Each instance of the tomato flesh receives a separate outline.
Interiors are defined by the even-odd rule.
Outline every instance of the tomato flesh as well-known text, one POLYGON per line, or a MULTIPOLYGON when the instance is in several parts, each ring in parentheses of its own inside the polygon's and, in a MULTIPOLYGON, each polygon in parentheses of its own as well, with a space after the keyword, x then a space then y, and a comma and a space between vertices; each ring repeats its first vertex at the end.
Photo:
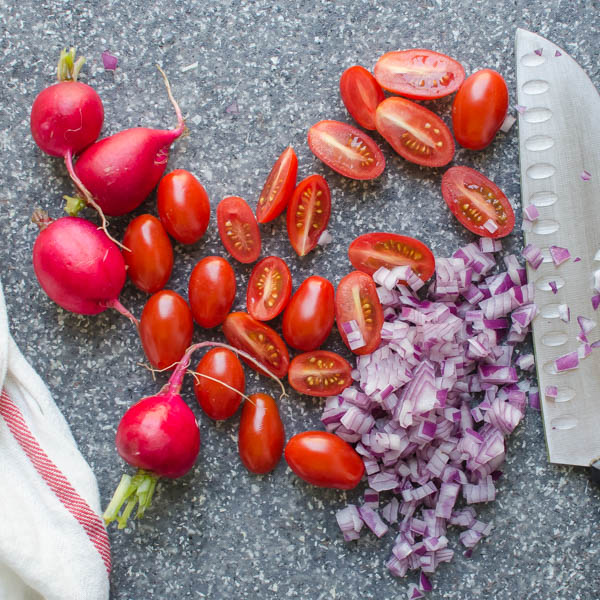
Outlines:
POLYGON ((261 249, 261 241, 260 232, 254 214, 246 201, 239 197, 225 197, 217 206, 217 222, 220 236, 223 244, 228 252, 238 261, 244 263, 252 263, 258 259, 261 249))
POLYGON ((453 137, 447 125, 433 112, 405 98, 389 97, 377 106, 376 117, 377 131, 386 139, 397 153, 407 160, 423 166, 438 167, 448 164, 454 156, 455 148, 453 137))
POLYGON ((241 461, 250 472, 258 474, 268 473, 274 469, 281 458, 285 442, 285 433, 276 402, 272 397, 266 394, 258 393, 250 396, 250 402, 246 401, 243 406, 238 435, 238 447, 241 461))
POLYGON ((465 71, 461 64, 455 60, 443 54, 434 51, 423 49, 411 49, 409 50, 388 52, 379 58, 374 68, 374 74, 377 81, 384 89, 409 98, 422 100, 440 98, 453 93, 461 86, 465 77, 465 71))
POLYGON ((284 150, 272 168, 268 176, 260 195, 256 210, 256 218, 259 223, 266 223, 271 221, 281 214, 287 205, 296 185, 297 171, 298 164, 297 157, 291 146, 284 150))
POLYGON ((330 351, 317 350, 298 355, 291 360, 288 375, 288 380, 292 388, 303 394, 320 397, 333 396, 339 394, 352 383, 351 375, 352 367, 345 359, 338 354, 330 351))
POLYGON ((236 283, 234 271, 229 262, 224 258, 217 256, 208 256, 198 262, 191 274, 188 287, 188 296, 194 320, 202 327, 211 328, 221 324, 231 309, 236 294, 236 283))
POLYGON ((464 227, 470 231, 484 237, 499 238, 506 236, 513 230, 515 222, 514 212, 507 198, 497 185, 476 170, 458 165, 447 170, 442 177, 442 194, 451 211, 464 227))
POLYGON ((193 320, 190 308, 185 300, 176 292, 169 290, 161 290, 149 298, 145 305, 140 319, 139 332, 142 346, 147 357, 152 366, 158 369, 174 368, 175 364, 180 360, 191 343, 193 332, 193 320))
POLYGON ((330 333, 334 322, 334 287, 328 280, 318 276, 311 276, 302 283, 292 297, 284 313, 282 327, 283 336, 285 340, 291 347, 304 351, 308 351, 316 349, 326 340, 330 333))
POLYGON ((308 145, 315 156, 335 171, 347 177, 359 180, 366 180, 378 177, 383 171, 385 167, 385 157, 376 142, 362 131, 348 124, 332 120, 324 120, 317 123, 310 128, 308 134, 308 145))
POLYGON ((340 93, 344 104, 346 108, 355 121, 363 128, 371 130, 375 130, 375 111, 378 104, 386 98, 381 87, 375 78, 368 70, 361 66, 355 65, 345 70, 340 79, 340 93))
POLYGON ((503 123, 507 113, 509 101, 508 89, 504 78, 497 72, 491 69, 484 69, 474 73, 467 78, 457 93, 452 106, 452 119, 454 134, 458 143, 464 147, 475 150, 483 149, 491 143, 503 123))
POLYGON ((204 412, 211 418, 215 420, 223 420, 232 416, 237 410, 241 404, 242 396, 234 390, 244 393, 245 389, 245 376, 243 368, 237 356, 231 351, 226 348, 217 347, 210 350, 202 357, 196 368, 197 374, 194 378, 194 392, 199 403, 204 412), (233 390, 218 382, 220 381, 230 386, 233 390), (202 374, 212 378, 203 377, 202 374))
POLYGON ((371 353, 378 347, 381 340, 381 328, 383 324, 383 310, 377 293, 375 284, 371 276, 359 271, 353 271, 342 279, 338 286, 335 297, 335 315, 339 332, 344 342, 354 353, 359 355, 371 353), (365 342, 364 346, 352 350, 348 341, 348 334, 344 331, 343 324, 352 320, 356 322, 365 342))
MULTIPOLYGON (((233 346, 246 352, 262 364, 280 379, 286 375, 289 364, 289 353, 282 339, 273 329, 244 312, 235 312, 228 315, 223 324, 223 332, 229 343, 233 346)), ((242 358, 250 367, 261 373, 266 372, 251 361, 242 358)))
POLYGON ((292 292, 292 279, 290 271, 287 265, 281 258, 274 256, 269 256, 258 262, 252 272, 248 284, 246 301, 247 309, 251 316, 260 321, 269 321, 281 313, 288 303, 292 292))
POLYGON ((433 273, 435 268, 435 260, 431 251, 425 244, 414 238, 393 233, 376 232, 361 235, 350 244, 348 252, 349 259, 355 269, 371 275, 382 266, 391 269, 397 266, 408 265, 423 281, 427 281, 433 273))
POLYGON ((205 234, 210 218, 210 204, 205 188, 188 170, 179 169, 173 171, 162 178, 157 191, 157 207, 160 219, 168 233, 175 239, 184 244, 192 244, 196 242, 205 234))
POLYGON ((296 188, 287 209, 287 230, 291 245, 299 256, 304 256, 316 246, 320 236, 328 225, 331 209, 330 189, 326 181, 321 175, 311 175, 300 182, 296 188))
POLYGON ((128 249, 121 251, 127 268, 127 275, 136 287, 145 292, 152 294, 164 288, 171 275, 173 264, 173 252, 170 240, 161 222, 155 217, 149 214, 145 214, 137 217, 130 222, 123 237, 123 245, 128 249))
POLYGON ((350 445, 335 434, 323 431, 308 431, 294 435, 288 442, 285 448, 285 458, 292 471, 299 477, 308 483, 321 487, 349 490, 357 486, 364 473, 364 465, 360 456, 350 445))

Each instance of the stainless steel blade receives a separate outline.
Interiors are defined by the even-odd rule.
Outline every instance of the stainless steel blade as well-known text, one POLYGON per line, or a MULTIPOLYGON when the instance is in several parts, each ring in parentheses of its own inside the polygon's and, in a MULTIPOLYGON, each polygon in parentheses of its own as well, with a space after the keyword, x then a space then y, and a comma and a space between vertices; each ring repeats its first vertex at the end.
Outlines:
MULTIPOLYGON (((525 232, 525 241, 543 249, 544 261, 537 271, 528 266, 529 281, 535 282, 535 300, 540 312, 533 322, 533 336, 545 432, 550 462, 587 466, 600 455, 600 349, 583 359, 576 370, 557 373, 553 363, 557 357, 578 349, 579 315, 596 320, 600 315, 593 310, 591 276, 600 266, 594 258, 600 247, 600 96, 587 75, 565 51, 536 34, 518 28, 516 38, 516 51, 518 102, 520 106, 519 127, 522 203, 524 208, 534 203, 541 214, 530 232, 525 232), (557 267, 551 261, 548 248, 553 245, 568 248, 573 258, 557 267), (567 324, 557 316, 560 303, 570 307, 571 320, 567 324), (545 396, 546 386, 558 386, 558 397, 554 399, 545 396), (551 280, 560 288, 555 295, 550 288, 551 280), (588 181, 581 175, 586 171, 592 175, 588 181)), ((588 335, 590 342, 600 338, 600 327, 596 327, 588 335)))

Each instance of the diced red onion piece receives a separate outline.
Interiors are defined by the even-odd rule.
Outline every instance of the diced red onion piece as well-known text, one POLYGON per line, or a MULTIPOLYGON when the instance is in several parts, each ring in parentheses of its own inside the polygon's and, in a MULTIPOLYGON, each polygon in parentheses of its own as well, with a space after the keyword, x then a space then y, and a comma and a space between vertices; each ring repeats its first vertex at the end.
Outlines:
POLYGON ((570 320, 570 310, 567 304, 559 304, 558 307, 559 318, 563 321, 568 323, 570 320))
POLYGON ((522 370, 526 370, 528 371, 532 370, 535 365, 534 355, 530 353, 521 355, 517 358, 515 362, 518 367, 522 370))
POLYGON ((525 259, 530 265, 533 269, 537 270, 543 261, 543 256, 541 250, 536 246, 530 243, 522 250, 522 255, 525 259))
POLYGON ((478 241, 480 251, 484 253, 490 253, 497 252, 502 250, 502 242, 500 239, 496 239, 487 237, 480 237, 478 241))
POLYGON ((527 109, 527 107, 523 105, 517 104, 516 103, 515 108, 520 114, 523 114, 527 109))
POLYGON ((484 228, 492 234, 496 232, 498 228, 498 226, 492 219, 488 219, 483 225, 484 228))
POLYGON ((597 310, 599 305, 600 305, 600 294, 596 294, 592 296, 591 301, 594 312, 595 311, 597 310))
POLYGON ((571 255, 568 249, 553 245, 551 245, 549 249, 551 257, 555 265, 558 266, 568 260, 571 256, 571 255))
POLYGON ((516 120, 516 119, 513 115, 507 114, 501 126, 500 125, 500 130, 504 133, 508 133, 514 124, 516 120))
POLYGON ((531 204, 523 209, 523 213, 524 217, 530 221, 534 221, 538 218, 540 214, 538 208, 533 204, 531 204))
POLYGON ((367 488, 363 495, 364 506, 367 506, 374 509, 377 509, 379 505, 379 493, 371 488, 367 488))
POLYGON ((555 367, 557 372, 561 372, 578 368, 579 363, 579 359, 577 351, 574 351, 561 356, 557 358, 554 362, 555 367))
POLYGON ((407 596, 408 600, 418 600, 425 597, 424 596, 424 595, 416 584, 412 583, 408 586, 407 596))
POLYGON ((539 48, 539 49, 534 50, 534 53, 539 56, 542 56, 543 50, 543 48, 539 48))
POLYGON ((556 282, 556 281, 552 280, 554 281, 549 281, 548 284, 553 294, 557 294, 558 288, 556 282))
POLYGON ((115 71, 118 65, 118 58, 112 54, 108 51, 104 51, 101 55, 104 69, 108 71, 115 71))
POLYGON ((329 231, 328 230, 324 230, 319 237, 316 243, 320 246, 325 246, 329 244, 333 241, 333 237, 329 231))
POLYGON ((348 504, 347 506, 336 513, 336 519, 341 531, 345 533, 350 532, 359 533, 363 526, 363 521, 355 504, 348 504))
POLYGON ((378 537, 382 537, 388 531, 388 527, 381 519, 377 512, 368 506, 362 506, 358 509, 362 519, 369 529, 378 537))
POLYGON ((580 175, 580 176, 583 181, 587 181, 591 180, 591 174, 589 171, 585 170, 583 170, 580 175))

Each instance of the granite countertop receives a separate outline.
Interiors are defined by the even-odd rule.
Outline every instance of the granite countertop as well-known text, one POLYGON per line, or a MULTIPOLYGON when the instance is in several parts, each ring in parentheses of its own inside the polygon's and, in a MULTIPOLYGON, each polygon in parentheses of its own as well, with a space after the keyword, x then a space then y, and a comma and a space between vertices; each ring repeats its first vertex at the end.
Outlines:
MULTIPOLYGON (((36 232, 28 217, 37 205, 60 217, 62 195, 73 191, 61 161, 39 153, 29 134, 29 109, 35 94, 53 80, 55 61, 62 46, 74 45, 89 58, 82 77, 100 93, 105 107, 104 135, 135 125, 170 126, 175 119, 155 64, 163 65, 187 120, 189 135, 174 144, 168 167, 194 171, 209 193, 213 210, 208 234, 194 247, 175 246, 175 267, 169 287, 185 295, 190 271, 207 254, 225 255, 215 227, 214 207, 225 195, 241 195, 254 206, 270 167, 283 148, 292 143, 299 157, 299 179, 316 172, 325 176, 332 190, 332 244, 299 260, 288 243, 283 217, 263 228, 263 255, 276 254, 289 261, 295 286, 311 273, 327 277, 336 285, 349 268, 345 249, 363 231, 390 230, 414 236, 428 243, 437 256, 446 256, 474 238, 450 216, 440 194, 441 169, 424 169, 403 161, 379 138, 388 163, 384 175, 372 182, 355 182, 335 174, 312 155, 306 144, 307 127, 324 118, 350 121, 338 94, 339 76, 346 67, 359 63, 370 68, 385 51, 414 47, 434 48, 461 61, 468 73, 487 66, 501 71, 509 86, 512 108, 516 102, 513 45, 517 26, 541 33, 570 53, 600 86, 600 8, 597 0, 530 2, 503 0, 494 3, 452 0, 292 0, 280 3, 222 0, 214 2, 121 1, 73 3, 25 0, 1 3, 0 153, 5 164, 0 202, 0 269, 13 335, 24 353, 47 382, 96 476, 105 505, 125 468, 114 449, 114 433, 120 417, 131 403, 162 385, 137 363, 145 359, 132 326, 113 310, 91 318, 67 313, 48 300, 37 284, 31 265, 31 251, 36 232), (107 48, 120 58, 117 72, 104 72, 99 55, 107 48)), ((249 475, 237 456, 238 415, 217 425, 200 413, 188 380, 183 391, 201 423, 202 451, 194 471, 178 482, 162 481, 148 515, 121 532, 110 526, 113 560, 111 597, 117 600, 147 598, 300 599, 343 598, 347 600, 404 598, 415 573, 398 581, 383 566, 392 546, 391 533, 379 540, 367 533, 356 543, 344 544, 335 521, 335 511, 362 496, 363 486, 348 493, 312 488, 296 478, 282 461, 270 476, 249 475)), ((480 519, 494 522, 495 530, 467 559, 460 550, 455 532, 450 540, 458 555, 435 574, 431 599, 513 599, 594 600, 599 598, 600 495, 582 470, 547 464, 540 415, 531 410, 508 443, 508 458, 495 502, 479 508, 480 519)), ((482 170, 508 194, 521 223, 517 126, 481 153, 458 149, 454 162, 482 170)), ((322 401, 292 393, 280 403, 287 435, 318 427, 322 401)), ((139 316, 146 297, 128 282, 120 300, 139 316)), ((235 308, 244 309, 246 284, 252 266, 235 265, 238 287, 235 308)), ((277 393, 271 384, 248 370, 248 391, 277 393)), ((507 251, 521 251, 522 239, 518 226, 505 245, 507 251)), ((130 217, 111 218, 111 231, 121 237, 130 217)), ((451 99, 442 99, 433 105, 448 123, 451 99)), ((326 345, 351 358, 334 331, 326 345)), ((153 195, 135 214, 157 211, 153 195)), ((207 335, 197 329, 195 340, 207 335)), ((207 338, 220 339, 218 330, 207 338)))

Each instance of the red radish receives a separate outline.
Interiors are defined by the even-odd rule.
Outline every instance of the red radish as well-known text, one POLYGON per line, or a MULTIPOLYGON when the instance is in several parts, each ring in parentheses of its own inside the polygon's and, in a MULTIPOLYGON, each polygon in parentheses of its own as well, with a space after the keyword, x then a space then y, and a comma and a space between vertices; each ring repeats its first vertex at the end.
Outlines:
MULTIPOLYGON (((134 477, 124 474, 103 516, 106 525, 117 519, 119 529, 124 528, 137 503, 136 517, 142 517, 151 502, 157 482, 160 477, 175 479, 184 476, 193 466, 200 449, 200 433, 194 414, 181 398, 180 391, 192 355, 197 349, 209 346, 223 347, 239 354, 258 365, 257 361, 244 352, 218 342, 200 342, 189 347, 167 383, 156 395, 143 398, 127 410, 118 425, 115 442, 119 455, 129 464, 139 469, 134 477), (126 505, 120 515, 121 506, 127 501, 126 505)), ((281 381, 263 367, 264 371, 278 382, 283 389, 281 381)), ((246 398, 242 393, 222 382, 225 386, 246 398)), ((193 373, 197 377, 203 374, 193 373)))
POLYGON ((137 320, 121 304, 118 299, 126 278, 125 262, 119 249, 97 226, 86 220, 76 217, 63 217, 56 220, 51 219, 44 211, 36 210, 31 219, 39 226, 40 232, 33 246, 33 267, 41 287, 52 300, 68 311, 81 314, 98 314, 109 308, 114 308, 126 316, 137 325, 137 320))
POLYGON ((91 196, 106 215, 123 215, 133 210, 143 202, 160 180, 166 168, 170 146, 185 131, 185 123, 180 109, 172 94, 169 82, 164 73, 159 67, 167 88, 169 98, 175 109, 178 123, 176 128, 171 130, 162 130, 139 127, 125 130, 95 143, 82 152, 75 165, 69 172, 74 182, 87 199, 91 196))
POLYGON ((64 157, 69 153, 73 155, 83 150, 97 139, 103 123, 104 113, 100 97, 93 88, 76 80, 85 61, 83 57, 75 58, 75 49, 71 48, 69 52, 63 49, 58 63, 57 74, 58 83, 47 87, 38 94, 32 106, 30 122, 32 136, 40 149, 51 156, 64 157))

